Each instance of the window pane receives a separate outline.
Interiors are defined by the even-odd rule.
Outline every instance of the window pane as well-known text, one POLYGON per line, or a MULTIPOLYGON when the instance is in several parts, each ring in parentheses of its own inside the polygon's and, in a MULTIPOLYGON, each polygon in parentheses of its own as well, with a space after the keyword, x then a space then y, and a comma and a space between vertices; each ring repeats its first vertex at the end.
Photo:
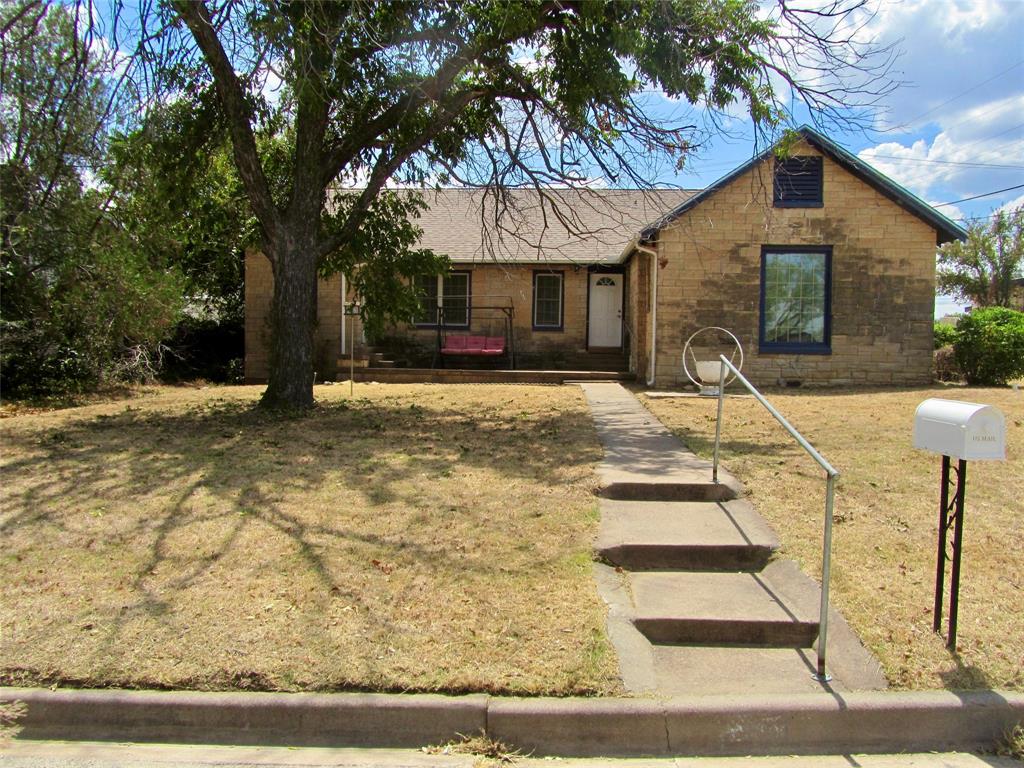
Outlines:
POLYGON ((534 325, 539 326, 556 328, 561 326, 562 275, 553 275, 537 274, 535 278, 534 305, 534 325))
POLYGON ((766 253, 765 258, 765 278, 764 339, 765 343, 800 344, 825 344, 825 315, 826 295, 825 265, 826 255, 822 253, 766 253))
POLYGON ((460 273, 451 273, 443 278, 443 294, 444 322, 448 325, 469 325, 469 273, 462 272, 460 273))
POLYGON ((415 284, 420 303, 420 310, 415 319, 415 323, 426 324, 433 324, 437 322, 438 277, 433 275, 421 275, 416 277, 415 284))

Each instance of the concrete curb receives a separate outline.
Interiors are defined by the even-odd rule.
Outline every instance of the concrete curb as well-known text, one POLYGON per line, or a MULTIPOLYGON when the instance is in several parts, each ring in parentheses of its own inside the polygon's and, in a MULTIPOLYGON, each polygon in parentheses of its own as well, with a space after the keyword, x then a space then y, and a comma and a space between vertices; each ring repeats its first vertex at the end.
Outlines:
POLYGON ((84 740, 257 745, 383 747, 418 747, 446 742, 459 734, 474 734, 486 730, 488 701, 486 694, 452 697, 436 695, 334 694, 88 690, 50 690, 1 688, 0 701, 22 700, 28 707, 20 739, 84 740))
POLYGON ((916 750, 975 749, 991 747, 1015 724, 1024 720, 1024 694, 1007 692, 878 692, 777 696, 725 696, 665 699, 520 699, 474 695, 451 697, 438 695, 226 693, 0 688, 0 701, 24 701, 28 708, 19 739, 40 739, 258 745, 382 747, 418 747, 481 732, 530 753, 572 756, 841 754, 916 750))

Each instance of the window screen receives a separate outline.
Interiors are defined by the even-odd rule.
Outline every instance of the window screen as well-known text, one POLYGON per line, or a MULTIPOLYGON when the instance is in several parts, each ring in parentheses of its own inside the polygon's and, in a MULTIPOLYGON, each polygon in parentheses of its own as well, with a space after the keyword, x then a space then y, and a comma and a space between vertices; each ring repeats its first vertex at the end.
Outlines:
POLYGON ((534 326, 541 328, 560 328, 562 324, 562 275, 558 273, 539 273, 534 275, 534 326))
POLYGON ((443 276, 418 276, 415 281, 417 293, 420 299, 420 311, 414 321, 421 325, 434 325, 438 322, 439 308, 443 308, 443 320, 445 325, 468 326, 470 310, 470 272, 453 272, 443 276))

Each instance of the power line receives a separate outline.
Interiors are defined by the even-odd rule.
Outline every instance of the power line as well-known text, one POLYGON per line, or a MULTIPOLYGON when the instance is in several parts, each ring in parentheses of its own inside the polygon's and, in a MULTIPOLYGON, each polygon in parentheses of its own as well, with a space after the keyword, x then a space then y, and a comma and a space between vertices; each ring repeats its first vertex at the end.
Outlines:
POLYGON ((948 161, 931 159, 872 154, 869 159, 889 159, 904 162, 929 163, 955 166, 998 169, 1014 169, 1012 170, 1024 169, 1024 165, 1007 165, 957 161, 948 161))
POLYGON ((958 200, 934 205, 933 207, 940 207, 953 205, 1002 193, 1019 189, 1024 189, 1024 184, 1014 186, 990 192, 958 200))
POLYGON ((1024 127, 1024 122, 1010 127, 990 137, 978 139, 972 141, 961 145, 958 148, 962 150, 980 143, 987 142, 1004 135, 1010 132, 1024 127))
POLYGON ((1023 59, 985 80, 965 90, 950 98, 933 108, 893 128, 894 131, 908 127, 922 118, 927 116, 937 111, 943 107, 1004 75, 1024 63, 1023 59))

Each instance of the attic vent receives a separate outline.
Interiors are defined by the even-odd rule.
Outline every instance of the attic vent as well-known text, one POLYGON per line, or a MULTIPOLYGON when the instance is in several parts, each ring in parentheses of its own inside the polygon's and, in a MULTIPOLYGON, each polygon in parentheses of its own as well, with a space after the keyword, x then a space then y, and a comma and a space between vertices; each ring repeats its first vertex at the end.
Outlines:
POLYGON ((821 207, 823 203, 823 164, 821 156, 798 156, 785 159, 776 159, 775 166, 773 203, 775 207, 821 207))

